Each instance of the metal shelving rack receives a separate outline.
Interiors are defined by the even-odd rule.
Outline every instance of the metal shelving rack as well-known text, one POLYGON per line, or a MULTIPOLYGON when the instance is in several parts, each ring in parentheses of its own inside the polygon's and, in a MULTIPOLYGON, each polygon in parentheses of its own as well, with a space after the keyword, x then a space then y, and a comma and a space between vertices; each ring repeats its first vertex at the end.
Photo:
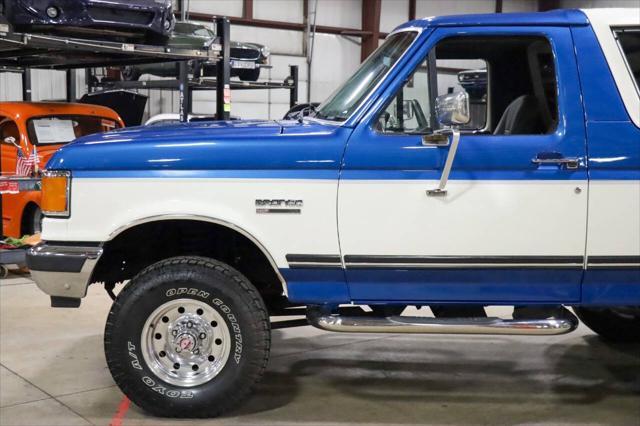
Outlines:
POLYGON ((22 73, 23 100, 27 101, 31 100, 31 68, 67 70, 67 101, 76 100, 75 79, 75 70, 84 68, 91 72, 92 68, 172 61, 180 62, 180 74, 178 80, 124 81, 97 82, 94 78, 87 78, 88 91, 120 89, 159 89, 179 91, 181 120, 186 121, 191 108, 193 90, 216 90, 216 117, 224 120, 230 117, 229 90, 285 89, 290 91, 290 106, 296 105, 298 98, 298 66, 290 66, 290 75, 282 82, 248 82, 230 81, 230 24, 227 17, 218 17, 215 21, 219 43, 208 49, 174 48, 163 46, 74 38, 58 36, 4 31, 9 26, 0 24, 0 72, 18 72, 22 73), (218 62, 216 78, 190 79, 188 73, 188 61, 218 62))

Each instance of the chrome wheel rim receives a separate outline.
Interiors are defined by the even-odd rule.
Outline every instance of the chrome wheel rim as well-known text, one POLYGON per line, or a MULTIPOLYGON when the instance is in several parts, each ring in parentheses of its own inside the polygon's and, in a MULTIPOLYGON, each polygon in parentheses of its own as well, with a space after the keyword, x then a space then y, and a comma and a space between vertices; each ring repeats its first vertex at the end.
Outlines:
POLYGON ((176 299, 161 305, 151 313, 144 325, 141 337, 142 354, 147 365, 158 378, 173 385, 184 387, 198 386, 216 377, 224 367, 229 357, 231 345, 231 338, 228 326, 219 312, 206 303, 192 299, 176 299))

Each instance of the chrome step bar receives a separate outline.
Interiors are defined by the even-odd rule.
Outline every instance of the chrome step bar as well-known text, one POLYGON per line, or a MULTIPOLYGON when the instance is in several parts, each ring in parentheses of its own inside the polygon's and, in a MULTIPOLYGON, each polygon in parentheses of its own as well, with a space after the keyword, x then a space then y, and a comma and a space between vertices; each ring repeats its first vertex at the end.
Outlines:
POLYGON ((317 306, 308 306, 307 311, 307 319, 312 326, 323 330, 337 332, 368 333, 411 333, 434 334, 477 334, 500 335, 558 335, 568 333, 576 329, 579 323, 578 319, 569 311, 565 309, 561 318, 539 319, 503 319, 495 317, 485 318, 439 318, 396 316, 384 317, 362 316, 344 316, 333 314, 328 310, 317 306))

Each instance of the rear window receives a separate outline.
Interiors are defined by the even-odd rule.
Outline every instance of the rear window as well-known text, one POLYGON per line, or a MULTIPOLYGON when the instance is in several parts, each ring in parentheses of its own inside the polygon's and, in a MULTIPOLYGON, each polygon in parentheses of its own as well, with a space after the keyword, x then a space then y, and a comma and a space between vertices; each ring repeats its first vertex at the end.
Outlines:
POLYGON ((37 145, 58 144, 62 144, 70 142, 76 138, 96 133, 104 132, 121 127, 117 121, 110 118, 92 116, 72 115, 74 116, 65 115, 63 116, 48 116, 29 119, 27 123, 29 138, 32 143, 37 145))
POLYGON ((635 81, 636 88, 640 88, 640 28, 634 28, 616 29, 614 33, 625 58, 630 71, 635 81))

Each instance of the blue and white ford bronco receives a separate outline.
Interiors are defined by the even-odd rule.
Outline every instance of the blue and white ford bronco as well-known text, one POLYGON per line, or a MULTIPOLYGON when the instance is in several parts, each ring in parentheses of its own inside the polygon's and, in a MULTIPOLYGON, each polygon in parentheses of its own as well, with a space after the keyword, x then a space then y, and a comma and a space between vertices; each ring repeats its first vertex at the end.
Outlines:
POLYGON ((63 148, 49 161, 43 183, 45 211, 43 242, 28 253, 28 262, 39 287, 51 297, 53 307, 78 307, 90 283, 101 283, 115 299, 105 329, 105 356, 116 383, 133 402, 154 414, 166 416, 215 416, 243 401, 264 372, 270 349, 270 316, 295 308, 304 311, 310 324, 329 331, 366 332, 552 335, 574 331, 579 319, 606 340, 640 341, 640 10, 602 10, 436 17, 416 20, 399 26, 347 81, 309 116, 290 121, 240 121, 185 124, 159 128, 134 128, 81 138, 63 148), (512 317, 486 317, 485 306, 514 306, 512 317), (412 317, 401 314, 407 305, 429 307, 434 316, 412 317), (469 94, 462 89, 465 78, 477 78, 469 94), (125 284, 115 297, 116 284, 125 284))

